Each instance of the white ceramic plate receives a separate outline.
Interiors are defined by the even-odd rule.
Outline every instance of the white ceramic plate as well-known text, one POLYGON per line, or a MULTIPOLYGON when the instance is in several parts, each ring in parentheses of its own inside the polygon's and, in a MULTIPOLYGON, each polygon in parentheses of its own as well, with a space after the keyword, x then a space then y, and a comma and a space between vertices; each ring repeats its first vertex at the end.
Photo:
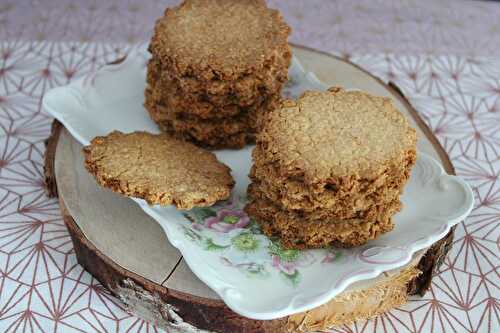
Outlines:
MULTIPOLYGON (((262 235, 257 225, 241 211, 246 199, 252 146, 241 150, 221 150, 216 152, 218 158, 231 167, 236 184, 232 199, 212 207, 183 212, 171 207, 149 206, 142 200, 133 199, 149 215, 158 221, 165 231, 170 242, 179 249, 194 274, 216 292, 232 310, 244 316, 256 319, 273 319, 308 310, 327 302, 341 292, 351 283, 376 277, 381 273, 404 265, 409 262, 414 253, 429 246, 447 234, 451 227, 469 215, 473 204, 473 195, 468 185, 458 177, 446 175, 440 164, 421 152, 402 197, 404 208, 395 218, 396 229, 365 245, 351 250, 333 249, 299 251, 283 249, 275 242, 262 235)), ((145 86, 145 66, 148 54, 138 49, 130 54, 127 60, 117 65, 106 66, 99 71, 67 86, 54 89, 46 94, 43 103, 44 109, 59 120, 80 143, 87 145, 93 137, 117 130, 128 132, 138 130, 158 132, 156 125, 151 121, 143 107, 143 93, 145 86)), ((312 73, 306 73, 295 58, 290 71, 291 80, 284 93, 293 97, 305 89, 325 89, 312 73)))

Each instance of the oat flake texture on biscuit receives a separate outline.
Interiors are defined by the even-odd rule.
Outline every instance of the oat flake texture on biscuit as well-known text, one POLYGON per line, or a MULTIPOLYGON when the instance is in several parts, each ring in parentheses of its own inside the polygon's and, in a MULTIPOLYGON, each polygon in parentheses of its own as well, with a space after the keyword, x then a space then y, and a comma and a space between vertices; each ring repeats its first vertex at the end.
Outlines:
POLYGON ((306 91, 297 101, 286 100, 281 107, 265 116, 262 131, 257 134, 257 143, 252 155, 254 163, 250 172, 251 184, 248 189, 249 202, 244 210, 259 222, 265 234, 279 238, 286 248, 318 248, 332 245, 346 247, 359 246, 393 229, 392 216, 401 209, 400 196, 416 160, 416 132, 388 98, 375 96, 359 91, 348 91, 334 87, 325 92, 306 91))
POLYGON ((291 49, 288 43, 290 29, 277 10, 268 8, 264 0, 186 0, 177 6, 166 10, 164 16, 157 20, 149 48, 151 55, 147 68, 147 86, 145 92, 145 107, 153 121, 157 123, 161 130, 181 139, 192 142, 200 146, 213 149, 224 148, 240 148, 255 141, 261 115, 274 110, 281 100, 281 92, 288 79, 288 70, 291 60, 291 49))
POLYGON ((99 184, 121 194, 146 200, 149 204, 174 205, 179 209, 190 209, 196 206, 209 206, 220 200, 229 198, 234 182, 230 174, 230 169, 225 165, 217 160, 214 154, 192 144, 175 139, 165 134, 152 134, 144 132, 135 132, 127 134, 115 131, 108 135, 94 138, 89 146, 84 147, 85 165, 88 171, 93 174, 99 184))

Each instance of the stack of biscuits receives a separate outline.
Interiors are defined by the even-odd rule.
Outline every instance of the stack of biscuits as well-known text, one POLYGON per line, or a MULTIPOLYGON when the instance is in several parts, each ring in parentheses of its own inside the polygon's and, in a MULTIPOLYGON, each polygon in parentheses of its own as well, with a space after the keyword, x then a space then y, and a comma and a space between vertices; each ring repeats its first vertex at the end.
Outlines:
POLYGON ((257 136, 257 143, 253 153, 254 164, 250 176, 252 182, 248 189, 249 202, 245 208, 246 212, 258 222, 267 236, 279 238, 284 248, 318 248, 330 246, 351 247, 360 245, 393 229, 392 216, 401 209, 400 195, 416 159, 416 132, 388 98, 374 96, 360 91, 346 91, 341 88, 331 88, 326 92, 307 92, 296 101, 284 101, 281 107, 266 116, 262 130, 257 136))
POLYGON ((147 83, 145 94, 145 106, 152 119, 165 131, 177 137, 207 148, 239 148, 255 140, 260 115, 279 106, 281 91, 288 78, 288 69, 291 59, 291 51, 287 41, 290 29, 277 10, 269 9, 263 0, 186 0, 179 6, 165 11, 165 15, 157 21, 149 49, 152 56, 148 64, 147 83))

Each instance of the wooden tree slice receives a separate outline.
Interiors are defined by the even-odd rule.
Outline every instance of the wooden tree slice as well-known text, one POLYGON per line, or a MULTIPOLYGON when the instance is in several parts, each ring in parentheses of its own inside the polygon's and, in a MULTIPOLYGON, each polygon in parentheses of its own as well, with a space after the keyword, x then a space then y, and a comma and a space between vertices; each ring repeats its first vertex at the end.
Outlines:
MULTIPOLYGON (((275 320, 259 321, 242 317, 231 311, 214 292, 202 283, 193 275, 176 249, 170 245, 160 226, 130 200, 99 187, 83 167, 82 148, 60 124, 55 120, 47 145, 45 160, 45 176, 49 195, 58 195, 62 214, 71 236, 79 263, 116 296, 123 301, 130 311, 172 332, 202 332, 206 331, 225 332, 303 332, 320 329, 374 316, 404 303, 409 295, 424 294, 430 284, 432 276, 441 263, 451 246, 453 230, 430 248, 417 253, 409 264, 402 268, 387 272, 376 278, 356 283, 328 303, 310 311, 275 320)), ((454 169, 445 152, 430 130, 394 85, 387 85, 356 66, 344 60, 316 51, 300 47, 294 47, 294 52, 306 69, 315 72, 321 80, 328 84, 361 89, 380 95, 392 96, 400 110, 406 114, 417 130, 419 138, 418 149, 436 158, 449 174, 454 174, 454 169)))

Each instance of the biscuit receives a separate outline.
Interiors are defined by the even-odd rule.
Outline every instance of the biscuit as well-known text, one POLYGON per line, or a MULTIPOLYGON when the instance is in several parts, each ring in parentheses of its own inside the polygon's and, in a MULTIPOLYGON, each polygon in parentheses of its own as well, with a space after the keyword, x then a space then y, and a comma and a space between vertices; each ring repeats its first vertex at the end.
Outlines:
POLYGON ((220 133, 214 137, 197 128, 190 128, 184 125, 184 130, 178 127, 174 127, 172 123, 168 121, 158 122, 159 128, 164 132, 180 140, 191 142, 196 145, 208 149, 239 149, 250 143, 255 142, 255 136, 251 133, 241 132, 230 135, 225 135, 224 133, 220 133))
POLYGON ((279 237, 284 246, 296 248, 313 248, 333 245, 347 247, 360 245, 393 228, 392 217, 401 207, 399 197, 416 161, 416 132, 388 98, 374 96, 360 91, 346 91, 341 88, 331 88, 325 92, 306 92, 296 101, 284 101, 273 111, 262 115, 260 122, 262 126, 256 137, 256 146, 252 153, 254 163, 249 176, 252 182, 247 190, 250 201, 246 209, 247 213, 259 223, 267 235, 279 237))
POLYGON ((276 161, 281 175, 300 178, 307 185, 320 184, 348 188, 363 180, 374 180, 379 178, 390 168, 411 168, 413 164, 408 165, 407 161, 415 161, 416 149, 416 133, 405 118, 394 106, 389 98, 375 96, 359 91, 346 91, 341 88, 331 88, 326 92, 306 92, 296 102, 287 100, 283 102, 282 107, 266 116, 264 128, 257 137, 257 143, 261 147, 262 157, 267 163, 276 161))
MULTIPOLYGON (((213 119, 199 117, 197 112, 182 112, 172 108, 167 105, 153 104, 155 102, 150 98, 146 98, 146 107, 150 116, 160 127, 164 131, 173 135, 178 138, 190 141, 200 146, 208 148, 240 148, 249 143, 253 143, 255 139, 255 134, 258 130, 259 126, 259 117, 264 113, 275 108, 279 103, 280 97, 276 96, 268 99, 259 105, 246 108, 240 108, 237 114, 231 117, 227 116, 213 119)), ((146 90, 146 96, 150 92, 146 90)))
POLYGON ((288 68, 290 61, 291 54, 286 60, 283 60, 262 72, 249 74, 237 80, 229 81, 212 80, 207 82, 198 80, 193 77, 178 77, 175 72, 167 68, 160 63, 158 59, 152 58, 148 64, 148 72, 147 81, 149 88, 157 87, 164 90, 175 91, 179 96, 188 97, 193 100, 208 102, 218 107, 224 106, 228 104, 233 104, 243 106, 255 104, 256 100, 261 99, 266 96, 279 93, 288 80, 288 68))
POLYGON ((280 209, 286 211, 297 214, 308 220, 312 220, 333 219, 337 220, 348 219, 369 219, 376 215, 389 204, 399 200, 399 193, 390 192, 381 194, 377 193, 372 196, 358 199, 354 204, 346 205, 333 205, 329 208, 317 207, 315 208, 303 203, 307 202, 307 198, 302 201, 297 201, 296 205, 288 205, 286 200, 272 192, 268 192, 266 187, 262 186, 262 182, 254 181, 249 185, 247 193, 249 198, 257 198, 270 201, 280 209))
POLYGON ((365 210, 370 206, 390 201, 399 196, 410 175, 410 166, 415 163, 415 155, 410 155, 403 165, 390 168, 377 178, 372 180, 362 179, 348 187, 335 186, 331 184, 315 186, 307 186, 298 177, 283 177, 278 172, 275 164, 261 164, 258 151, 260 147, 256 147, 253 152, 255 162, 249 176, 253 181, 258 183, 262 190, 274 201, 279 201, 281 205, 287 209, 294 209, 308 211, 323 209, 337 212, 339 218, 350 218, 358 211, 365 210))
POLYGON ((264 0, 213 0, 208 2, 204 0, 187 0, 175 8, 167 9, 162 17, 156 22, 154 34, 149 48, 154 58, 158 59, 170 69, 179 77, 186 76, 194 77, 201 81, 210 81, 214 80, 231 81, 252 73, 260 72, 282 52, 291 52, 287 41, 290 29, 277 10, 269 9, 264 0))
POLYGON ((287 42, 290 29, 277 10, 268 9, 264 0, 186 0, 179 6, 166 10, 164 16, 157 21, 149 49, 152 56, 147 67, 147 85, 145 93, 145 107, 152 118, 162 130, 201 146, 211 148, 239 148, 254 141, 260 115, 273 108, 280 96, 282 89, 288 80, 288 70, 291 60, 291 49, 287 42))
POLYGON ((268 237, 278 237, 283 247, 291 249, 322 248, 331 246, 342 247, 353 247, 363 245, 368 241, 376 238, 380 235, 393 229, 392 215, 400 209, 400 204, 398 200, 392 203, 378 215, 371 219, 350 219, 338 220, 332 219, 308 220, 299 214, 284 211, 269 201, 261 199, 252 199, 245 207, 245 212, 250 216, 254 218, 268 237))
POLYGON ((166 134, 152 134, 144 132, 135 132, 127 134, 115 131, 107 135, 94 138, 89 146, 84 147, 85 163, 86 168, 96 179, 99 184, 116 192, 127 196, 145 199, 149 204, 174 205, 179 209, 188 209, 201 206, 209 206, 220 200, 229 198, 234 182, 230 174, 230 168, 218 161, 213 153, 204 150, 192 144, 175 139, 166 134))
POLYGON ((253 109, 262 108, 272 103, 274 108, 278 107, 281 97, 279 93, 272 95, 260 96, 253 100, 252 104, 240 103, 240 101, 227 99, 226 105, 218 105, 208 101, 203 97, 183 94, 174 88, 172 90, 170 86, 162 87, 148 87, 145 91, 145 106, 153 105, 157 104, 168 109, 170 114, 173 113, 190 115, 200 119, 200 121, 209 120, 220 120, 226 118, 236 117, 253 109))

